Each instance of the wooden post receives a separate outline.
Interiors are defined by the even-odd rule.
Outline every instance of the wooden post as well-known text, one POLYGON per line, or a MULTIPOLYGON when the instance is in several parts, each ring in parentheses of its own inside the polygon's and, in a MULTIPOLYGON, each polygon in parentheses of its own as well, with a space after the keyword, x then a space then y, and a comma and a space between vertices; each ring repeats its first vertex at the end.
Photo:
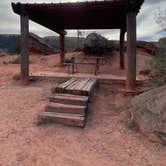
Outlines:
POLYGON ((21 72, 20 77, 21 81, 23 84, 27 84, 29 79, 28 80, 29 74, 29 19, 28 21, 29 17, 29 16, 25 14, 23 14, 20 16, 21 26, 21 35, 20 39, 21 43, 21 72))
POLYGON ((124 41, 125 31, 123 27, 120 31, 120 69, 124 69, 125 67, 124 54, 124 41))
POLYGON ((60 63, 62 66, 65 60, 65 35, 61 34, 60 35, 60 63))
POLYGON ((130 12, 128 13, 127 14, 127 73, 126 84, 126 88, 130 90, 135 90, 136 86, 136 12, 130 12))

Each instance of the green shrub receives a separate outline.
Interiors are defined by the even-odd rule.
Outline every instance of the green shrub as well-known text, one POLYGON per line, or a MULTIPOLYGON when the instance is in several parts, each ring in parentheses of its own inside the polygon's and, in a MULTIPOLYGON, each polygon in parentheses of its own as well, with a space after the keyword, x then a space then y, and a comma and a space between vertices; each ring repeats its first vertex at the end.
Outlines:
POLYGON ((17 55, 16 59, 15 59, 12 61, 10 62, 13 64, 20 64, 21 62, 21 55, 17 55))
POLYGON ((158 48, 153 59, 153 60, 150 61, 150 64, 152 68, 152 72, 151 77, 152 77, 152 81, 159 84, 165 84, 166 82, 166 48, 158 48))
POLYGON ((15 73, 13 76, 13 79, 16 81, 20 80, 20 74, 19 73, 15 73))

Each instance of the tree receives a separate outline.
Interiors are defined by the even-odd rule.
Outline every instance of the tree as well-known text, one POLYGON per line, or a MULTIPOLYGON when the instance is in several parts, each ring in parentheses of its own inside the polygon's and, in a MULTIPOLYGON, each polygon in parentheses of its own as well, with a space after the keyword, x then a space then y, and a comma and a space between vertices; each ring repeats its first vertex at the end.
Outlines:
POLYGON ((156 13, 155 17, 156 23, 163 29, 161 30, 165 30, 166 32, 166 9, 160 9, 160 7, 156 13))

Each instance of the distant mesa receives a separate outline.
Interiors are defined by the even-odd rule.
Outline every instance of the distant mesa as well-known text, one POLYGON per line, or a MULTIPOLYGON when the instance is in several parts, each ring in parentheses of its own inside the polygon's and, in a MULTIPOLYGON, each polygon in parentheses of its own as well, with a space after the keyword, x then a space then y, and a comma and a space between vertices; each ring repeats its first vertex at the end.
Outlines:
MULTIPOLYGON (((115 40, 109 40, 105 38, 99 34, 95 33, 91 33, 85 38, 80 37, 79 40, 79 48, 83 48, 84 53, 93 53, 91 54, 98 52, 101 54, 106 51, 119 50, 119 41, 115 40)), ((33 33, 29 33, 29 48, 30 52, 31 52, 39 53, 43 55, 47 55, 54 54, 59 52, 59 36, 47 36, 42 38, 33 33)), ((10 54, 20 54, 20 35, 12 34, 0 34, 0 54, 3 55, 10 54)), ((162 38, 157 42, 153 42, 137 41, 137 48, 149 53, 152 54, 154 53, 157 47, 166 47, 166 38, 162 38)), ((67 37, 66 35, 65 40, 65 48, 68 52, 69 51, 77 49, 78 50, 78 38, 76 37, 67 37)), ((126 42, 125 44, 125 50, 126 48, 126 42)))
POLYGON ((47 55, 53 54, 57 52, 57 50, 52 47, 46 42, 42 39, 44 38, 41 38, 35 34, 34 33, 30 33, 29 36, 29 46, 30 52, 37 52, 42 54, 47 55))
MULTIPOLYGON (((37 35, 33 33, 30 33, 29 36, 29 48, 30 52, 44 54, 42 55, 47 55, 54 54, 58 52, 59 52, 59 36, 47 36, 42 38, 37 35)), ((2 52, 6 54, 20 54, 20 35, 12 34, 0 34, 0 52, 2 52)), ((72 50, 77 48, 77 38, 75 37, 66 37, 65 40, 65 49, 68 50, 72 50)), ((79 38, 79 42, 82 47, 84 39, 84 38, 79 38)))
MULTIPOLYGON (((1 52, 5 52, 7 54, 19 54, 20 52, 20 35, 11 34, 5 35, 7 34, 4 34, 0 35, 0 46, 1 52)), ((38 36, 32 33, 30 33, 29 36, 29 47, 30 53, 31 51, 40 53, 44 55, 47 55, 55 53, 57 50, 53 48, 42 39, 44 38, 41 38, 38 36)))

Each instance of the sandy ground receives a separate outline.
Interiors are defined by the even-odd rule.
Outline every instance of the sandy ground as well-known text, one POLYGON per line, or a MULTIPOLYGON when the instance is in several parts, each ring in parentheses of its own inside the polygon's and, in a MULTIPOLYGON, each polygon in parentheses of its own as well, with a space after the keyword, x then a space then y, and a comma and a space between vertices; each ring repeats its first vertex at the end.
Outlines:
MULTIPOLYGON (((128 117, 128 105, 132 97, 124 95, 116 91, 123 85, 110 85, 102 84, 97 87, 92 98, 92 100, 89 106, 89 112, 86 127, 83 129, 65 126, 58 124, 49 124, 40 126, 36 126, 38 113, 43 110, 45 105, 48 101, 47 98, 50 94, 50 88, 60 82, 52 81, 41 81, 33 82, 28 86, 22 86, 15 82, 11 79, 13 74, 19 71, 19 65, 7 64, 2 63, 14 57, 1 57, 0 60, 0 142, 0 166, 84 166, 161 166, 165 166, 166 160, 166 147, 149 141, 139 133, 128 129, 125 122, 128 117)), ((43 65, 38 62, 37 58, 44 58, 43 63, 52 62, 54 57, 56 62, 58 61, 55 55, 48 57, 41 57, 37 55, 31 58, 33 62, 31 66, 31 70, 38 70, 43 69, 43 65)), ((50 70, 54 67, 49 67, 45 64, 45 70, 50 70)), ((53 70, 63 70, 58 67, 53 70)), ((146 66, 140 63, 139 66, 146 66)), ((121 73, 117 69, 117 73, 121 73)))

